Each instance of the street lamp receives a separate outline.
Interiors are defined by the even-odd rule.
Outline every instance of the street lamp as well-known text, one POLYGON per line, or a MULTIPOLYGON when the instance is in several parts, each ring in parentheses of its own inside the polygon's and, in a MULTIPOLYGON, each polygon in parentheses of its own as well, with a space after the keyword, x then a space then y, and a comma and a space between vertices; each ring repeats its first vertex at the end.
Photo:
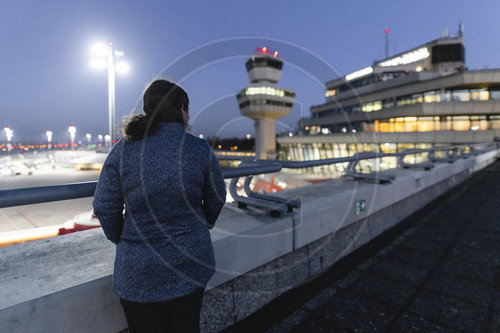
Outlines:
POLYGON ((111 146, 111 137, 109 135, 105 135, 105 140, 106 146, 112 147, 111 146))
POLYGON ((88 133, 87 132, 86 137, 88 141, 88 145, 90 145, 91 141, 91 135, 92 134, 88 133))
POLYGON ((72 151, 74 148, 74 140, 76 131, 76 127, 74 125, 70 125, 68 129, 68 131, 70 134, 71 141, 70 142, 72 151))
POLYGON ((7 151, 10 152, 11 150, 11 141, 13 134, 13 130, 9 127, 5 127, 4 129, 7 139, 7 151))
POLYGON ((127 72, 129 68, 127 64, 123 63, 117 63, 115 66, 115 59, 123 55, 122 51, 113 50, 113 42, 109 41, 107 46, 101 44, 97 44, 92 47, 92 53, 100 57, 91 60, 91 66, 98 69, 107 68, 108 74, 108 107, 109 135, 111 138, 111 143, 115 136, 115 71, 122 72, 127 72))
POLYGON ((47 146, 49 151, 51 148, 51 144, 53 132, 51 130, 47 130, 46 133, 48 145, 47 146))

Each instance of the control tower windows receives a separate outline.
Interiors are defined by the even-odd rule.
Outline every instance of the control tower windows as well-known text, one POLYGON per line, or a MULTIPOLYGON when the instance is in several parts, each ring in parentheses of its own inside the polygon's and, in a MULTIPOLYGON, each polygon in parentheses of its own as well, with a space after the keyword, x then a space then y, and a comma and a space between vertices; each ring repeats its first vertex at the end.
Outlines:
POLYGON ((246 63, 246 67, 248 72, 249 71, 255 67, 270 67, 275 69, 282 70, 283 64, 283 62, 279 60, 268 57, 251 57, 246 63))
POLYGON ((264 99, 257 99, 259 100, 254 100, 246 101, 240 104, 240 108, 243 108, 249 105, 271 105, 275 106, 290 107, 290 109, 293 105, 293 103, 284 102, 280 101, 264 99))
POLYGON ((288 97, 295 97, 295 92, 266 86, 264 87, 248 87, 246 90, 242 91, 238 94, 237 93, 237 98, 241 98, 245 95, 249 96, 250 95, 267 95, 271 96, 288 97))

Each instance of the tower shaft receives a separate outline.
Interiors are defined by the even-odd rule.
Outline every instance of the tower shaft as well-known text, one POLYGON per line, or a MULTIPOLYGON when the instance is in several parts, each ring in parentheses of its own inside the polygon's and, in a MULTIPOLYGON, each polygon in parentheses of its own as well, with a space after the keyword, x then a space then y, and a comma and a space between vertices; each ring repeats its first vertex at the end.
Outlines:
POLYGON ((276 156, 276 137, 275 120, 271 118, 263 118, 259 119, 255 119, 255 137, 256 159, 274 159, 276 156))

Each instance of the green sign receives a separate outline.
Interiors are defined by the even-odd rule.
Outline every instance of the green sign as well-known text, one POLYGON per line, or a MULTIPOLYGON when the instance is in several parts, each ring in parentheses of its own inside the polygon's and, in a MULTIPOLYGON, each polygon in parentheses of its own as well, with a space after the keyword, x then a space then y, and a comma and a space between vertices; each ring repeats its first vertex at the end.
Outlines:
POLYGON ((356 214, 359 214, 365 211, 367 206, 366 201, 367 200, 361 200, 356 202, 356 214))

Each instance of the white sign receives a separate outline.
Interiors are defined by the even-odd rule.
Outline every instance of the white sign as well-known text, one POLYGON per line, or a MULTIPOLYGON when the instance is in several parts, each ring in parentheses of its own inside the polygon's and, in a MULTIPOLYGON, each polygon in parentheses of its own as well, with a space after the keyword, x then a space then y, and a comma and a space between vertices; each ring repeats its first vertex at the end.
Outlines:
POLYGON ((370 66, 363 69, 357 71, 345 76, 346 81, 349 81, 372 73, 373 72, 373 68, 370 66))
POLYGON ((404 65, 418 61, 427 58, 430 54, 427 48, 426 47, 422 47, 422 48, 403 54, 402 55, 382 62, 377 65, 384 67, 404 65))

